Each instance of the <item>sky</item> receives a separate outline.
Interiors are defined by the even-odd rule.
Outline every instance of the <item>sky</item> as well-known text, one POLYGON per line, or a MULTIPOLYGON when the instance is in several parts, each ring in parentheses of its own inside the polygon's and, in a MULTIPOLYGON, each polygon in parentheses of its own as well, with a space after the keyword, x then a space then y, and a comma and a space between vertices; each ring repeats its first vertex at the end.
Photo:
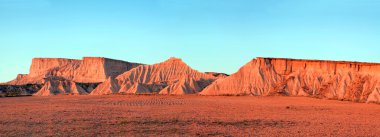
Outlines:
POLYGON ((180 58, 194 69, 205 72, 207 71, 222 72, 230 74, 235 72, 242 66, 255 57, 274 57, 329 60, 342 60, 372 62, 380 62, 380 0, 0 0, 0 83, 14 79, 18 73, 28 73, 32 58, 37 57, 71 58, 79 59, 85 56, 97 56, 148 64, 152 64, 164 61, 172 56, 180 58))

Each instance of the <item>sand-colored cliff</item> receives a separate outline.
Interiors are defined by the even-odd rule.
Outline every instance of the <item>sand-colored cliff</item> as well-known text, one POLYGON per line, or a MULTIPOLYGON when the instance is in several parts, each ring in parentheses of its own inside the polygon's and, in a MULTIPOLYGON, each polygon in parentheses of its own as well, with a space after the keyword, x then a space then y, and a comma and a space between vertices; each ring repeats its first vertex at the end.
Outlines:
POLYGON ((296 59, 272 58, 258 58, 254 59, 241 68, 238 72, 229 76, 222 73, 202 73, 195 70, 190 67, 180 59, 176 58, 171 58, 161 63, 150 65, 143 65, 104 58, 92 57, 86 57, 81 60, 54 58, 37 58, 33 59, 29 74, 19 74, 16 79, 7 83, 2 83, 0 90, 3 93, 17 93, 21 95, 33 94, 36 95, 49 95, 66 94, 81 95, 85 94, 98 95, 121 93, 130 94, 161 94, 180 95, 191 94, 212 95, 243 95, 266 96, 276 95, 291 96, 306 96, 362 102, 373 102, 380 103, 380 64, 374 63, 349 62, 341 61, 304 60, 296 59))
POLYGON ((44 83, 44 78, 57 77, 76 82, 81 83, 98 83, 106 81, 110 77, 115 77, 131 69, 140 65, 140 64, 110 59, 99 57, 84 57, 83 60, 66 59, 58 58, 35 58, 32 60, 32 64, 30 68, 30 73, 26 75, 18 75, 16 79, 4 84, 13 85, 40 84, 44 83))
POLYGON ((347 62, 339 61, 304 60, 275 58, 256 58, 245 65, 236 73, 224 79, 219 79, 201 92, 202 95, 282 95, 305 96, 312 96, 324 98, 358 101, 361 102, 379 102, 380 77, 380 64, 372 63, 347 62))
POLYGON ((69 59, 57 58, 34 58, 30 67, 30 73, 28 74, 19 74, 16 79, 6 83, 6 84, 11 85, 16 85, 37 84, 41 84, 44 82, 44 78, 55 76, 64 78, 68 79, 72 79, 74 76, 74 71, 80 66, 81 62, 80 60, 69 59))
POLYGON ((131 69, 140 65, 142 65, 137 63, 132 63, 123 61, 104 58, 94 57, 84 57, 79 68, 75 71, 73 81, 83 83, 96 83, 103 82, 106 80, 110 77, 115 77, 131 69))
MULTIPOLYGON (((201 88, 195 87, 188 88, 192 90, 184 93, 196 93, 208 85, 217 78, 213 76, 202 73, 195 70, 190 67, 180 59, 176 58, 171 58, 164 62, 152 65, 142 65, 124 73, 120 75, 113 80, 109 80, 119 85, 115 86, 108 81, 103 83, 96 89, 90 94, 95 95, 99 95, 113 93, 140 93, 140 91, 130 90, 130 88, 138 89, 139 88, 145 90, 141 92, 147 93, 149 89, 149 93, 158 93, 162 90, 168 86, 181 82, 181 79, 185 78, 189 78, 193 80, 197 83, 197 87, 199 84, 201 88)), ((182 93, 179 91, 172 91, 171 89, 171 93, 182 93)), ((190 85, 194 87, 194 84, 190 85)))

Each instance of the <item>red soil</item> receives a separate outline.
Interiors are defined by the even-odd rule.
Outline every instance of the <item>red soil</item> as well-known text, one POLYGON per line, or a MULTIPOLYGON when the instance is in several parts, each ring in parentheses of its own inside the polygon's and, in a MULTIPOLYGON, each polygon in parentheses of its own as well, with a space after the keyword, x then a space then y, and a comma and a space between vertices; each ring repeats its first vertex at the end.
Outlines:
POLYGON ((0 136, 103 136, 107 135, 114 136, 126 136, 130 135, 147 136, 230 136, 279 136, 375 136, 380 134, 380 105, 372 104, 366 104, 299 97, 259 97, 209 96, 162 96, 113 95, 109 96, 66 96, 30 97, 0 98, 0 136))

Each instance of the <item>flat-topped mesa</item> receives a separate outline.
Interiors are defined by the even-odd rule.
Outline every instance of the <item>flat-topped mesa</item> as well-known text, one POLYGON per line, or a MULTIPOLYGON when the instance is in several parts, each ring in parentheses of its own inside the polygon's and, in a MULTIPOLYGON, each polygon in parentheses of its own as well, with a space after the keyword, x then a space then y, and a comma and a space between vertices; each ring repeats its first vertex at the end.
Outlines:
POLYGON ((32 60, 32 64, 30 68, 30 73, 27 75, 20 75, 14 80, 5 84, 14 85, 39 84, 44 83, 44 78, 51 77, 58 77, 73 81, 79 83, 98 83, 106 81, 108 77, 115 77, 137 66, 141 64, 139 64, 116 60, 100 57, 85 57, 81 60, 72 59, 54 58, 35 58, 32 60))
POLYGON ((321 71, 325 71, 337 73, 335 72, 340 71, 351 71, 368 73, 375 72, 380 72, 380 63, 357 62, 343 61, 339 61, 317 60, 313 60, 297 59, 275 58, 267 58, 259 57, 253 60, 252 59, 252 63, 256 63, 255 62, 263 64, 261 65, 269 64, 275 66, 275 71, 280 74, 284 74, 284 75, 292 72, 293 70, 304 69, 312 68, 312 70, 321 71))
POLYGON ((234 74, 224 79, 217 80, 201 92, 202 95, 283 95, 306 96, 315 96, 325 98, 349 100, 364 102, 380 102, 378 95, 380 90, 380 64, 376 63, 363 63, 357 62, 335 61, 309 60, 274 58, 256 58, 251 61, 241 68, 234 74))
POLYGON ((16 85, 37 84, 41 84, 44 82, 44 78, 53 76, 64 77, 68 79, 72 79, 74 74, 74 70, 75 70, 80 66, 81 60, 72 59, 56 58, 32 58, 32 63, 30 67, 29 74, 19 74, 16 79, 13 80, 4 84, 9 85, 16 85))
POLYGON ((81 61, 79 60, 73 59, 55 58, 33 58, 32 60, 32 64, 31 64, 29 76, 32 77, 36 77, 42 75, 46 75, 47 72, 50 71, 55 68, 64 66, 71 65, 75 68, 74 69, 78 67, 81 61))
POLYGON ((140 65, 142 65, 137 63, 133 63, 117 60, 100 57, 84 57, 79 68, 76 71, 74 75, 73 81, 81 83, 98 83, 106 81, 108 77, 115 77, 131 69, 140 65))
MULTIPOLYGON (((122 74, 115 78, 115 80, 110 80, 102 84, 90 94, 97 95, 113 93, 158 93, 164 88, 175 83, 179 82, 182 78, 187 77, 193 79, 201 85, 202 89, 208 85, 217 78, 213 76, 202 73, 195 70, 190 67, 180 59, 176 58, 171 58, 163 62, 152 65, 142 65, 128 71, 122 74), (144 91, 134 91, 139 89, 144 89, 144 91), (103 89, 108 89, 113 91, 106 91, 103 89), (130 90, 131 87, 134 90, 130 90), (116 82, 118 86, 115 85, 116 82), (146 90, 149 89, 149 92, 146 90)), ((197 89, 191 92, 192 93, 199 92, 199 88, 195 88, 197 89)), ((177 93, 176 91, 171 93, 177 93)))

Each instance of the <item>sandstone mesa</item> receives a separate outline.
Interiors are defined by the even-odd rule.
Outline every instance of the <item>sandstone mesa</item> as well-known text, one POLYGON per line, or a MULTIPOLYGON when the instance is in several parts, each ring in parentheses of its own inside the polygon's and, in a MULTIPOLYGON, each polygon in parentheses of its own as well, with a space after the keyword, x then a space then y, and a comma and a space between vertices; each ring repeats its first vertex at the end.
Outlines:
POLYGON ((22 89, 25 92, 24 85, 37 85, 42 87, 36 94, 34 90, 29 92, 29 94, 44 96, 62 94, 66 94, 83 95, 87 94, 93 90, 98 84, 104 82, 109 78, 118 76, 122 73, 142 64, 121 61, 99 57, 85 57, 81 60, 70 59, 56 58, 34 58, 31 65, 29 74, 19 74, 16 79, 2 85, 13 85, 22 89))
POLYGON ((307 60, 295 59, 273 58, 257 58, 252 60, 230 76, 226 74, 222 73, 209 72, 203 73, 193 69, 180 59, 176 58, 171 58, 163 62, 151 65, 147 65, 97 57, 85 57, 81 60, 56 58, 37 58, 33 59, 29 74, 21 74, 17 76, 15 80, 5 83, 0 86, 0 93, 13 93, 17 92, 18 95, 25 95, 32 94, 38 96, 63 95, 96 95, 119 94, 155 94, 178 95, 194 94, 207 95, 237 95, 270 96, 276 95, 287 96, 304 96, 361 102, 369 102, 380 103, 380 64, 376 63, 368 63, 337 61, 307 60))
POLYGON ((116 77, 122 73, 142 64, 121 61, 99 57, 84 57, 83 60, 79 60, 58 58, 34 58, 31 65, 29 74, 19 74, 15 80, 5 83, 11 85, 39 84, 44 83, 44 78, 57 77, 73 81, 79 83, 100 83, 106 81, 108 77, 116 77))
POLYGON ((305 60, 274 58, 256 58, 245 65, 237 72, 226 78, 218 80, 209 86, 200 93, 202 95, 247 95, 262 96, 274 95, 297 96, 310 96, 324 98, 355 101, 358 102, 379 102, 380 96, 380 64, 372 63, 347 62, 337 61, 305 60))

